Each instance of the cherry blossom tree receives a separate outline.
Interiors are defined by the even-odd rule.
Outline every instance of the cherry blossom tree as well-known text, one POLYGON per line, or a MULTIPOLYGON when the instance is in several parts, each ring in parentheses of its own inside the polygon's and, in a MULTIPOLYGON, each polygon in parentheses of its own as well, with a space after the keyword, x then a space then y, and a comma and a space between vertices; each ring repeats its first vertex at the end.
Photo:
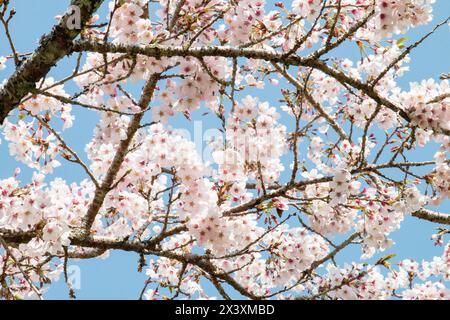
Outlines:
POLYGON ((11 1, 1 0, 0 20, 11 54, 0 58, 0 112, 2 143, 8 145, 10 157, 35 171, 30 182, 22 178, 19 169, 0 182, 0 297, 6 299, 39 299, 59 276, 66 280, 71 298, 76 296, 66 273, 70 259, 107 259, 110 251, 123 250, 136 253, 137 268, 149 278, 136 292, 146 299, 248 298, 253 299, 450 299, 450 243, 444 238, 449 232, 450 216, 441 210, 450 196, 450 85, 444 73, 440 81, 421 79, 405 90, 397 82, 408 71, 409 54, 439 28, 447 28, 448 21, 433 21, 433 0, 297 0, 276 3, 264 0, 75 0, 31 54, 18 52, 10 29, 15 13, 11 1), (443 254, 419 263, 405 257, 393 264, 392 235, 407 217, 436 223, 437 233, 431 236, 443 254), (214 119, 218 134, 208 141, 209 160, 199 153, 194 142, 168 123, 180 114, 185 123, 202 120, 204 109, 214 119), (72 108, 84 108, 100 119, 82 153, 65 141, 68 134, 78 130, 72 108), (70 56, 75 65, 72 73, 58 80, 47 75, 61 59, 70 56), (85 174, 73 182, 48 177, 53 171, 79 166, 85 174), (357 246, 362 258, 342 264, 335 262, 340 253, 357 246), (404 38, 412 28, 427 24, 430 32, 411 44, 404 38), (420 162, 410 160, 426 145, 435 145, 437 152, 420 162), (360 59, 341 58, 336 52, 347 45, 361 51, 360 59), (260 98, 259 92, 270 89, 274 94, 270 102, 260 98), (95 14, 103 5, 109 8, 106 17, 95 14), (69 93, 68 84, 75 84, 80 90, 69 93), (216 291, 205 290, 204 281, 211 283, 216 291))

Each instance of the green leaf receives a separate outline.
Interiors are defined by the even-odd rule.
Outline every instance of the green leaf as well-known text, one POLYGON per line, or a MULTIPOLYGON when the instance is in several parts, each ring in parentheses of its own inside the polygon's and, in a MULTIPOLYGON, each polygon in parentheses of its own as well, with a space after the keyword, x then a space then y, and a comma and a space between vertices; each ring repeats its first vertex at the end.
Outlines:
POLYGON ((389 260, 398 255, 394 253, 395 254, 389 254, 379 259, 376 263, 376 265, 382 265, 388 269, 390 270, 391 268, 390 263, 387 261, 389 260))
POLYGON ((401 38, 396 41, 398 42, 396 42, 398 47, 401 49, 405 48, 406 47, 405 42, 408 38, 406 37, 401 37, 401 38))

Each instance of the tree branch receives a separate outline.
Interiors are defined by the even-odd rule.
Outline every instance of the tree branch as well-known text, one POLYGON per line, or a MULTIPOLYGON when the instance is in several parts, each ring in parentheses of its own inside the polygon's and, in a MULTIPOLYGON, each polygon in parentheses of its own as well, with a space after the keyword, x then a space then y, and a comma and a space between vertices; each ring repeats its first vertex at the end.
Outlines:
MULTIPOLYGON (((88 236, 91 228, 108 192, 109 192, 119 171, 121 165, 125 157, 132 140, 135 134, 140 127, 140 123, 145 113, 141 112, 133 116, 127 130, 127 138, 121 141, 111 164, 99 188, 96 188, 94 198, 85 216, 83 224, 83 236, 88 236)), ((140 106, 141 110, 146 110, 151 100, 160 74, 153 74, 146 83, 140 100, 138 105, 140 106)))
POLYGON ((72 16, 71 12, 66 13, 62 18, 59 24, 55 26, 50 34, 45 36, 40 40, 40 44, 32 56, 25 61, 8 80, 0 91, 0 124, 2 124, 9 113, 12 110, 20 103, 20 100, 34 89, 37 82, 48 74, 50 70, 58 61, 71 52, 70 49, 72 41, 78 36, 95 11, 97 10, 104 0, 93 0, 89 1, 77 0, 72 0, 71 5, 79 8, 81 25, 81 29, 72 29, 67 22, 72 16))
MULTIPOLYGON (((285 54, 272 50, 248 48, 240 48, 225 46, 207 46, 191 48, 187 49, 181 46, 151 45, 145 47, 115 44, 109 44, 105 45, 90 41, 78 41, 73 44, 72 49, 73 52, 81 52, 86 51, 102 53, 106 52, 113 53, 127 53, 131 55, 142 55, 152 57, 194 57, 199 59, 208 56, 218 56, 232 58, 243 58, 263 60, 274 63, 281 63, 285 65, 311 67, 321 71, 331 77, 344 84, 361 91, 376 102, 385 106, 395 112, 407 122, 411 122, 411 119, 407 112, 387 98, 379 94, 372 85, 362 82, 338 70, 327 65, 324 61, 317 59, 314 55, 304 58, 295 55, 285 56, 285 54)), ((435 132, 450 136, 450 130, 443 128, 435 129, 435 132)))

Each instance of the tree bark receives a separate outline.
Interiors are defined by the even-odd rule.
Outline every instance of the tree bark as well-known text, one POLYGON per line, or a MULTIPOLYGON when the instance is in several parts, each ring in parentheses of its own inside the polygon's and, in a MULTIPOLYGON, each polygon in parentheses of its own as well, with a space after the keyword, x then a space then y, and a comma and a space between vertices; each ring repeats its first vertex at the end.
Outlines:
POLYGON ((4 86, 0 91, 0 124, 2 124, 8 115, 20 102, 22 98, 34 90, 36 82, 46 76, 50 70, 58 61, 71 52, 70 50, 72 42, 80 33, 95 12, 103 2, 105 0, 72 0, 71 5, 77 7, 80 15, 81 29, 72 29, 67 22, 74 16, 68 11, 62 18, 59 24, 55 25, 51 33, 42 37, 39 46, 31 57, 24 61, 11 77, 8 80, 4 86))

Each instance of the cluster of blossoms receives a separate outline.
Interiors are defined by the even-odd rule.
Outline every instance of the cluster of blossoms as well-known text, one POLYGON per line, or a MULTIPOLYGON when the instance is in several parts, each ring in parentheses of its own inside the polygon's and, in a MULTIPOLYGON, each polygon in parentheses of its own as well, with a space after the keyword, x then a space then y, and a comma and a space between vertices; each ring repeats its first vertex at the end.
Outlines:
MULTIPOLYGON (((240 243, 244 246, 256 239, 263 229, 256 226, 255 216, 225 219, 221 216, 214 183, 201 177, 208 172, 196 153, 195 145, 175 132, 165 130, 161 124, 151 125, 147 135, 136 138, 136 143, 141 143, 141 147, 125 157, 124 162, 117 175, 125 177, 118 185, 118 191, 111 192, 107 198, 104 205, 103 216, 108 216, 107 208, 114 208, 116 214, 121 213, 120 218, 105 228, 99 215, 94 228, 98 234, 120 234, 121 238, 131 234, 132 230, 138 230, 155 216, 164 212, 164 205, 161 191, 167 187, 167 180, 164 175, 157 179, 152 179, 161 173, 163 168, 172 168, 181 182, 178 192, 177 213, 180 218, 188 220, 188 230, 198 244, 218 254, 222 254, 236 243, 240 243), (146 193, 150 198, 153 194, 158 201, 152 201, 149 211, 147 201, 133 192, 146 193)), ((87 148, 88 153, 93 162, 91 167, 93 172, 99 176, 105 175, 114 155, 114 144, 120 143, 120 136, 111 140, 109 136, 105 136, 104 132, 111 123, 104 121, 95 129, 98 133, 87 148)), ((114 115, 115 119, 128 118, 125 116, 114 115)))
POLYGON ((331 190, 330 194, 331 200, 329 203, 332 207, 338 204, 346 203, 350 194, 359 191, 360 182, 356 181, 352 182, 351 179, 352 177, 350 172, 344 169, 338 168, 335 173, 332 181, 329 186, 330 186, 331 190))
POLYGON ((370 136, 365 140, 364 151, 363 148, 363 138, 359 137, 357 143, 352 143, 346 140, 345 140, 340 144, 339 148, 340 154, 343 156, 341 157, 338 155, 334 154, 334 160, 339 167, 343 164, 349 167, 353 164, 358 163, 359 158, 362 154, 366 158, 376 146, 375 142, 370 141, 370 136))
POLYGON ((3 296, 9 299, 21 299, 34 300, 39 299, 39 295, 44 293, 49 289, 45 287, 37 289, 32 287, 22 272, 16 261, 20 261, 20 263, 26 264, 28 269, 32 271, 29 272, 29 278, 35 282, 49 283, 58 281, 63 271, 63 264, 56 265, 43 259, 38 256, 29 256, 23 253, 21 245, 19 248, 10 248, 10 252, 12 256, 6 254, 0 254, 0 274, 2 274, 4 284, 8 284, 7 289, 7 293, 3 296))
MULTIPOLYGON (((118 172, 118 177, 124 177, 117 184, 118 188, 109 194, 103 209, 114 208, 132 224, 132 228, 136 230, 143 226, 146 222, 151 221, 153 215, 161 214, 164 208, 163 195, 160 191, 167 188, 167 176, 160 175, 163 169, 173 168, 182 183, 181 188, 189 188, 206 173, 206 169, 196 153, 195 145, 177 133, 163 128, 162 124, 155 124, 150 127, 146 136, 142 133, 135 137, 135 143, 141 146, 134 151, 127 154, 121 167, 118 172), (149 199, 153 199, 150 204, 146 199, 140 196, 143 192, 149 199)), ((114 151, 117 145, 125 137, 108 135, 107 132, 119 132, 114 128, 114 124, 130 121, 127 116, 109 115, 117 120, 113 122, 103 121, 97 125, 95 138, 87 146, 87 153, 92 161, 91 168, 93 173, 100 177, 104 176, 112 162, 115 155, 114 151)), ((125 236, 131 234, 131 228, 127 231, 120 231, 125 236)), ((120 227, 121 220, 115 225, 115 229, 120 227)), ((101 225, 100 218, 97 222, 101 225)))
POLYGON ((420 208, 424 202, 424 198, 416 188, 410 188, 404 192, 404 200, 397 202, 393 208, 388 204, 395 201, 398 195, 394 188, 384 188, 381 193, 374 188, 366 188, 364 194, 367 199, 366 201, 357 201, 363 213, 357 223, 357 229, 364 237, 363 258, 369 258, 378 250, 382 251, 394 244, 392 240, 388 238, 389 234, 400 228, 400 224, 403 220, 404 213, 410 213, 420 208))
POLYGON ((328 293, 331 298, 344 299, 387 299, 391 297, 393 292, 405 299, 412 300, 448 300, 450 296, 450 291, 445 286, 444 282, 449 281, 449 252, 450 244, 448 244, 444 250, 444 254, 440 257, 436 257, 431 261, 424 261, 420 264, 411 260, 404 260, 397 264, 399 268, 395 269, 387 262, 383 262, 379 264, 387 267, 390 271, 387 275, 383 275, 383 273, 378 266, 372 267, 367 267, 361 264, 344 265, 343 269, 329 263, 326 268, 327 272, 325 276, 315 278, 309 285, 313 292, 317 294, 321 287, 324 291, 328 288, 337 288, 328 293), (443 280, 432 282, 428 278, 439 278, 443 280), (423 283, 417 283, 417 281, 423 281, 423 283))
POLYGON ((398 270, 392 270, 388 275, 386 280, 392 287, 392 289, 405 288, 402 294, 403 299, 424 300, 448 300, 450 296, 450 290, 446 288, 445 283, 446 282, 450 281, 450 242, 445 246, 442 256, 435 257, 430 261, 425 260, 420 263, 407 259, 398 263, 398 270), (411 282, 415 277, 417 281, 422 281, 425 283, 415 283, 411 286, 411 282), (430 278, 435 279, 434 282, 429 280, 430 278), (436 281, 436 279, 441 279, 440 281, 436 281))
MULTIPOLYGON (((346 112, 352 119, 357 126, 363 128, 366 126, 368 121, 376 111, 378 105, 373 100, 367 99, 363 99, 362 101, 358 101, 355 97, 351 96, 348 102, 348 109, 346 109, 346 112)), ((376 115, 373 122, 377 124, 382 130, 387 130, 398 124, 397 114, 391 110, 384 107, 381 107, 379 111, 376 115)))
POLYGON ((57 178, 48 185, 44 182, 44 175, 35 173, 30 184, 22 187, 16 177, 0 181, 0 230, 30 232, 34 237, 26 243, 22 243, 17 247, 10 247, 9 251, 12 256, 4 252, 0 255, 0 273, 8 283, 6 296, 23 299, 37 299, 40 295, 45 293, 48 288, 36 288, 30 282, 44 284, 57 281, 63 270, 63 263, 47 258, 51 255, 64 256, 64 247, 70 245, 70 235, 73 227, 78 226, 90 202, 93 190, 93 184, 83 180, 79 185, 75 184, 67 185, 62 179, 57 178), (27 270, 25 275, 22 270, 27 270))
MULTIPOLYGON (((208 298, 203 289, 196 280, 195 268, 191 266, 187 265, 184 267, 174 260, 163 258, 162 259, 150 260, 146 270, 146 274, 149 278, 150 282, 154 282, 159 284, 163 283, 162 287, 167 288, 179 290, 191 298, 197 297, 199 299, 208 298), (183 277, 180 278, 180 270, 184 270, 183 277)), ((193 243, 192 238, 188 232, 183 232, 170 238, 161 245, 165 250, 169 250, 177 254, 187 254, 191 252, 193 248, 193 243)), ((160 299, 163 292, 162 290, 154 289, 150 288, 145 292, 144 297, 147 300, 151 300, 160 299)), ((159 233, 159 225, 153 228, 159 233)))
MULTIPOLYGON (((150 278, 149 282, 153 281, 156 283, 164 283, 164 287, 174 290, 174 289, 179 290, 192 299, 196 294, 200 298, 205 298, 203 290, 196 280, 196 274, 189 271, 194 268, 188 265, 184 270, 184 274, 180 282, 179 270, 182 269, 181 263, 165 258, 161 258, 155 261, 151 260, 145 274, 150 278)), ((146 300, 153 300, 160 298, 158 290, 150 289, 146 291, 144 296, 146 300)))
MULTIPOLYGON (((383 106, 379 106, 376 102, 366 97, 359 98, 354 95, 346 95, 347 99, 347 105, 345 109, 346 113, 358 127, 365 127, 368 120, 374 116, 373 122, 377 124, 382 130, 387 130, 398 124, 398 117, 395 112, 383 106)), ((389 65, 401 54, 401 50, 395 42, 392 46, 385 48, 374 48, 372 54, 362 59, 353 69, 351 61, 344 61, 341 63, 346 72, 354 78, 359 79, 365 78, 369 80, 374 80, 383 72, 387 65, 389 65)), ((384 75, 377 83, 377 87, 385 92, 390 92, 397 94, 401 90, 397 87, 396 78, 400 77, 410 68, 402 64, 409 62, 409 57, 407 56, 399 62, 384 75)))
POLYGON ((402 92, 398 93, 396 99, 410 115, 413 123, 421 128, 425 130, 431 130, 450 129, 450 114, 449 109, 450 105, 450 101, 449 97, 443 96, 450 91, 450 85, 447 79, 439 83, 435 82, 432 78, 428 80, 424 80, 420 83, 411 83, 411 87, 409 92, 402 92))
POLYGON ((62 164, 56 159, 61 150, 55 136, 52 132, 46 133, 46 129, 40 124, 36 129, 33 121, 27 123, 21 120, 16 124, 10 123, 7 119, 4 125, 3 134, 6 140, 10 142, 8 146, 9 148, 9 152, 17 160, 32 168, 40 170, 45 173, 52 172, 54 168, 58 167, 62 164))
MULTIPOLYGON (((375 15, 369 22, 365 28, 360 28, 357 33, 358 37, 366 38, 371 41, 378 41, 384 38, 390 37, 394 34, 398 34, 405 33, 408 29, 428 23, 432 18, 432 5, 436 0, 409 0, 405 1, 397 0, 375 0, 375 8, 373 8, 374 1, 370 0, 349 0, 339 1, 335 0, 328 3, 330 7, 341 8, 341 14, 342 32, 347 31, 352 25, 356 24, 369 13, 371 8, 375 9, 375 15)), ((306 18, 309 23, 313 24, 322 11, 324 6, 323 1, 317 0, 296 0, 292 2, 292 12, 306 18)), ((310 38, 315 38, 313 31, 310 38)), ((280 7, 284 7, 282 3, 280 7)), ((319 29, 317 25, 315 29, 319 29)))
POLYGON ((308 186, 305 190, 305 196, 315 198, 330 196, 332 200, 328 202, 323 200, 315 200, 311 202, 311 209, 310 223, 312 228, 320 234, 344 234, 354 227, 363 236, 364 242, 362 258, 369 258, 378 250, 383 251, 394 243, 388 238, 389 234, 398 229, 405 213, 413 212, 423 204, 423 198, 414 187, 405 192, 405 202, 396 203, 394 208, 388 204, 392 201, 395 201, 398 195, 394 188, 385 188, 381 195, 376 188, 364 188, 360 197, 350 200, 349 195, 358 193, 360 183, 356 181, 351 182, 348 172, 344 171, 330 183, 322 183, 308 186))
POLYGON ((328 293, 331 298, 348 300, 361 299, 383 299, 388 296, 384 289, 385 284, 382 275, 375 269, 367 271, 362 264, 354 264, 348 265, 347 263, 343 268, 330 264, 326 265, 326 272, 325 277, 317 278, 316 277, 314 285, 311 284, 312 293, 319 294, 319 288, 337 288, 328 293))
POLYGON ((86 62, 81 69, 82 74, 74 79, 77 85, 88 93, 79 97, 80 102, 97 106, 104 106, 106 102, 104 101, 108 95, 113 96, 119 95, 116 84, 121 82, 125 82, 129 79, 133 80, 146 79, 152 74, 161 72, 166 68, 173 64, 168 58, 162 58, 158 60, 154 58, 149 58, 141 56, 136 57, 136 63, 128 59, 123 59, 120 54, 107 54, 105 58, 102 54, 94 53, 87 53, 86 62), (95 70, 95 72, 88 72, 91 70, 95 70), (107 63, 107 69, 104 68, 107 63))
POLYGON ((403 299, 408 300, 448 300, 450 297, 450 290, 446 289, 445 285, 438 282, 434 282, 428 281, 423 284, 414 284, 413 288, 403 292, 403 299))
POLYGON ((357 210, 351 209, 344 207, 334 207, 326 202, 322 201, 312 201, 311 207, 312 215, 309 220, 312 228, 319 233, 323 235, 340 233, 341 234, 345 233, 350 230, 354 223, 354 219, 356 218, 357 214, 357 210))
POLYGON ((278 228, 263 240, 271 244, 275 248, 271 251, 272 257, 266 267, 266 277, 270 278, 274 286, 281 286, 298 281, 304 271, 311 267, 313 263, 318 261, 328 253, 329 249, 328 243, 320 236, 310 232, 303 228, 289 228, 285 225, 278 228))
MULTIPOLYGON (((339 95, 340 95, 342 89, 342 85, 341 85, 331 77, 326 75, 319 71, 315 70, 311 72, 310 81, 314 86, 312 91, 312 95, 317 102, 322 103, 329 102, 330 106, 334 106, 337 104, 339 95)), ((328 112, 329 110, 324 109, 328 112)))
POLYGON ((226 272, 232 272, 233 270, 237 270, 235 273, 235 279, 241 283, 246 289, 255 294, 260 295, 267 294, 274 285, 271 276, 268 275, 266 261, 260 253, 250 253, 252 254, 239 255, 235 257, 227 258, 215 261, 215 265, 226 272))
POLYGON ((72 106, 69 104, 63 103, 59 100, 50 96, 52 95, 64 98, 68 98, 68 94, 64 90, 63 85, 58 85, 52 77, 43 80, 35 85, 39 88, 43 88, 49 95, 32 95, 25 99, 25 101, 20 106, 20 108, 29 111, 31 115, 35 116, 39 114, 46 113, 52 116, 56 115, 64 122, 63 129, 71 128, 75 117, 71 115, 72 106))
POLYGON ((242 196, 246 197, 245 192, 245 184, 248 179, 255 179, 261 189, 263 184, 268 185, 277 181, 280 174, 284 169, 280 158, 287 150, 286 127, 278 123, 279 115, 274 107, 270 107, 267 102, 261 103, 255 98, 248 96, 236 106, 233 114, 227 119, 226 128, 226 141, 224 150, 224 143, 219 139, 212 143, 214 161, 219 164, 218 179, 222 182, 234 184, 230 191, 234 199, 242 200, 242 196))
POLYGON ((391 36, 393 34, 398 34, 406 32, 410 28, 425 24, 432 19, 432 4, 436 1, 434 0, 377 0, 376 7, 377 9, 376 24, 378 39, 391 36))
MULTIPOLYGON (((6 120, 3 126, 3 134, 6 140, 9 141, 9 150, 11 155, 15 156, 16 160, 20 161, 31 168, 40 170, 44 173, 52 172, 54 168, 60 166, 60 162, 56 159, 62 149, 60 142, 54 132, 48 128, 48 124, 53 117, 57 117, 63 121, 62 130, 72 127, 74 117, 71 113, 71 105, 63 103, 59 100, 46 95, 32 95, 27 97, 20 106, 21 110, 25 110, 36 119, 28 122, 21 120, 14 124, 6 120)), ((63 97, 68 97, 61 85, 57 85, 51 77, 36 84, 40 87, 48 88, 48 94, 63 97)))
MULTIPOLYGON (((432 183, 436 190, 439 194, 438 201, 439 202, 446 198, 450 198, 450 179, 448 178, 450 175, 450 167, 448 162, 445 158, 445 152, 437 152, 435 155, 436 163, 436 167, 433 173, 432 183)), ((437 202, 434 203, 438 204, 437 202)))
MULTIPOLYGON (((304 191, 305 198, 318 199, 311 201, 310 214, 309 220, 312 228, 317 232, 324 235, 331 234, 344 234, 354 227, 363 237, 363 253, 362 258, 370 258, 378 251, 382 251, 391 246, 394 242, 387 237, 394 231, 400 228, 400 224, 403 220, 405 214, 409 214, 418 210, 424 206, 428 200, 416 187, 409 187, 400 194, 395 187, 366 187, 360 192, 361 182, 353 180, 351 174, 346 169, 336 169, 331 182, 312 184, 308 185, 304 191), (326 200, 328 196, 331 200, 326 200)), ((315 169, 309 173, 305 172, 301 175, 309 180, 319 179, 324 176, 315 169)))
POLYGON ((29 231, 39 229, 39 235, 27 244, 21 246, 22 254, 35 257, 42 256, 48 252, 55 254, 62 253, 63 246, 67 246, 70 242, 69 237, 72 228, 79 224, 88 205, 93 191, 93 185, 86 181, 76 184, 67 185, 60 177, 52 181, 48 187, 44 182, 45 175, 40 174, 34 174, 30 185, 23 187, 19 187, 19 181, 13 178, 0 181, 0 229, 29 231))
MULTIPOLYGON (((402 53, 401 46, 404 46, 400 39, 396 41, 389 41, 390 46, 384 47, 374 47, 371 54, 361 59, 357 64, 355 68, 354 75, 357 75, 357 78, 365 77, 369 80, 372 80, 378 76, 381 72, 385 71, 386 66, 396 61, 402 53)), ((392 91, 397 88, 396 79, 401 77, 409 70, 409 66, 403 65, 410 62, 410 58, 408 55, 396 63, 394 68, 392 68, 377 82, 377 88, 382 89, 386 92, 392 91)))
MULTIPOLYGON (((341 234, 346 233, 353 226, 353 222, 357 214, 357 210, 343 206, 333 206, 326 201, 318 200, 313 200, 311 203, 311 207, 309 220, 312 228, 317 232, 324 235, 340 233, 341 234)), ((304 197, 312 199, 318 198, 322 198, 326 199, 330 192, 329 183, 319 183, 317 184, 313 184, 307 185, 303 193, 304 197)), ((323 174, 318 173, 318 169, 314 169, 309 172, 303 172, 301 176, 310 181, 313 180, 323 178, 323 174)), ((351 183, 347 186, 350 188, 351 183)))
MULTIPOLYGON (((161 24, 162 27, 157 31, 169 39, 163 41, 167 43, 173 40, 176 44, 181 45, 185 44, 180 40, 186 35, 192 36, 193 46, 199 43, 209 43, 218 38, 220 28, 215 28, 214 22, 217 20, 216 15, 222 15, 230 9, 230 3, 223 0, 205 1, 190 1, 176 2, 168 0, 161 0, 155 14, 162 23, 157 25, 157 29, 161 24), (189 27, 180 37, 175 37, 169 32, 170 30, 189 27), (203 30, 203 32, 198 31, 203 30)), ((241 1, 238 5, 241 6, 241 1)))
POLYGON ((144 9, 145 1, 130 1, 116 7, 116 2, 110 2, 109 5, 110 12, 112 16, 110 32, 110 36, 113 37, 115 42, 125 44, 134 44, 149 45, 153 40, 153 35, 151 21, 144 17, 144 9))
POLYGON ((329 247, 323 238, 316 234, 310 232, 303 228, 291 228, 286 225, 281 225, 271 233, 264 235, 261 245, 270 249, 270 259, 266 259, 259 253, 242 254, 225 258, 215 261, 216 266, 225 272, 229 272, 236 270, 234 278, 253 294, 260 295, 268 294, 271 289, 283 286, 297 282, 313 263, 316 263, 326 255, 329 251, 329 247))
MULTIPOLYGON (((80 96, 80 101, 86 103, 91 103, 94 105, 105 105, 104 99, 106 95, 117 96, 117 90, 116 83, 125 82, 129 79, 133 80, 148 79, 151 74, 159 73, 176 64, 176 59, 162 57, 159 59, 147 57, 140 55, 132 59, 125 59, 119 54, 113 54, 109 53, 105 55, 96 53, 88 53, 86 61, 81 70, 82 72, 80 76, 76 77, 75 82, 89 94, 80 96), (87 72, 91 70, 96 72, 87 72)), ((147 17, 146 8, 148 1, 144 0, 128 0, 121 4, 114 1, 109 2, 110 17, 112 17, 110 24, 104 32, 89 35, 103 41, 106 36, 111 37, 113 43, 118 44, 141 45, 143 46, 156 43, 160 37, 164 37, 165 29, 160 26, 153 28, 151 20, 147 17)), ((177 44, 173 41, 167 41, 168 44, 177 44)))
MULTIPOLYGON (((76 79, 77 84, 84 89, 90 89, 88 95, 82 96, 81 101, 87 103, 104 104, 104 95, 117 95, 116 82, 123 82, 128 79, 147 79, 151 74, 159 73, 178 64, 179 76, 184 79, 178 82, 168 80, 164 89, 158 97, 162 104, 152 109, 156 120, 166 121, 175 112, 191 112, 199 108, 202 101, 208 106, 214 105, 216 101, 215 95, 220 89, 220 81, 227 81, 231 73, 227 58, 217 57, 207 57, 197 60, 189 58, 152 58, 139 55, 132 61, 128 59, 121 59, 119 54, 106 54, 106 60, 104 55, 95 53, 89 53, 85 64, 81 70, 101 69, 101 72, 88 72, 76 79), (107 60, 107 72, 103 71, 103 66, 107 60), (93 89, 92 83, 97 84, 93 89)), ((131 1, 114 10, 114 2, 109 3, 112 16, 110 35, 113 39, 113 43, 124 44, 136 44, 147 45, 153 43, 166 36, 163 29, 157 26, 153 36, 150 19, 142 17, 146 1, 131 1)), ((180 40, 172 39, 164 43, 174 45, 181 44, 180 40)), ((208 39, 201 38, 203 43, 210 43, 214 38, 208 39)), ((238 70, 236 84, 240 83, 238 70)), ((189 1, 185 5, 189 7, 189 1)), ((171 6, 176 5, 169 2, 171 6)))
POLYGON ((450 281, 450 273, 448 267, 450 256, 450 248, 448 244, 444 249, 443 255, 441 256, 434 257, 432 261, 422 261, 422 263, 419 263, 413 260, 407 259, 404 260, 399 263, 400 272, 407 273, 413 276, 417 276, 420 280, 424 281, 433 276, 436 277, 442 277, 446 281, 450 281))
MULTIPOLYGON (((263 0, 256 1, 252 0, 242 0, 230 10, 225 13, 224 18, 225 26, 218 30, 220 38, 228 40, 232 44, 240 44, 248 42, 253 34, 253 31, 258 28, 254 26, 264 19, 265 1, 263 0)), ((254 36, 257 38, 257 32, 254 36)))
POLYGON ((237 244, 243 248, 257 240, 260 235, 264 232, 263 228, 257 226, 257 222, 254 215, 232 218, 225 218, 221 216, 220 209, 217 204, 218 200, 217 194, 214 191, 214 184, 205 179, 200 179, 191 184, 189 187, 181 188, 182 195, 178 204, 180 218, 189 218, 188 226, 189 232, 196 240, 199 245, 218 255, 223 255, 233 249, 235 249, 237 244))
POLYGON ((312 0, 306 1, 298 0, 294 0, 292 3, 292 8, 293 12, 298 13, 299 15, 307 17, 308 20, 312 21, 318 17, 320 13, 322 5, 323 5, 320 0, 312 0))
POLYGON ((228 59, 221 57, 204 57, 201 61, 188 58, 181 59, 179 67, 180 74, 185 78, 179 82, 167 81, 166 88, 158 97, 163 105, 154 109, 153 114, 165 121, 172 112, 191 112, 199 108, 202 101, 207 106, 215 105, 217 100, 216 95, 220 88, 220 83, 214 79, 221 81, 226 81, 231 74, 231 69, 228 65, 228 59))
MULTIPOLYGON (((308 198, 323 198, 330 197, 330 201, 314 200, 311 203, 311 215, 309 218, 312 228, 319 233, 324 235, 329 234, 344 233, 350 230, 356 217, 358 211, 352 208, 345 206, 341 206, 338 204, 346 204, 350 195, 358 193, 360 182, 352 180, 351 174, 346 169, 337 169, 332 182, 308 185, 305 190, 304 195, 308 198)), ((321 178, 324 176, 319 174, 315 168, 311 173, 303 173, 302 176, 310 180, 321 178)))
MULTIPOLYGON (((123 190, 123 191, 111 193, 105 200, 104 207, 104 217, 109 218, 106 226, 102 223, 102 219, 97 219, 93 227, 97 234, 103 235, 108 237, 125 238, 131 235, 133 231, 137 231, 148 224, 152 219, 154 214, 160 213, 162 205, 162 200, 158 199, 151 203, 150 208, 147 201, 134 190, 123 190)), ((166 187, 165 181, 162 177, 153 182, 152 186, 154 194, 166 187)), ((150 230, 146 230, 138 236, 147 238, 150 234, 150 230)))

